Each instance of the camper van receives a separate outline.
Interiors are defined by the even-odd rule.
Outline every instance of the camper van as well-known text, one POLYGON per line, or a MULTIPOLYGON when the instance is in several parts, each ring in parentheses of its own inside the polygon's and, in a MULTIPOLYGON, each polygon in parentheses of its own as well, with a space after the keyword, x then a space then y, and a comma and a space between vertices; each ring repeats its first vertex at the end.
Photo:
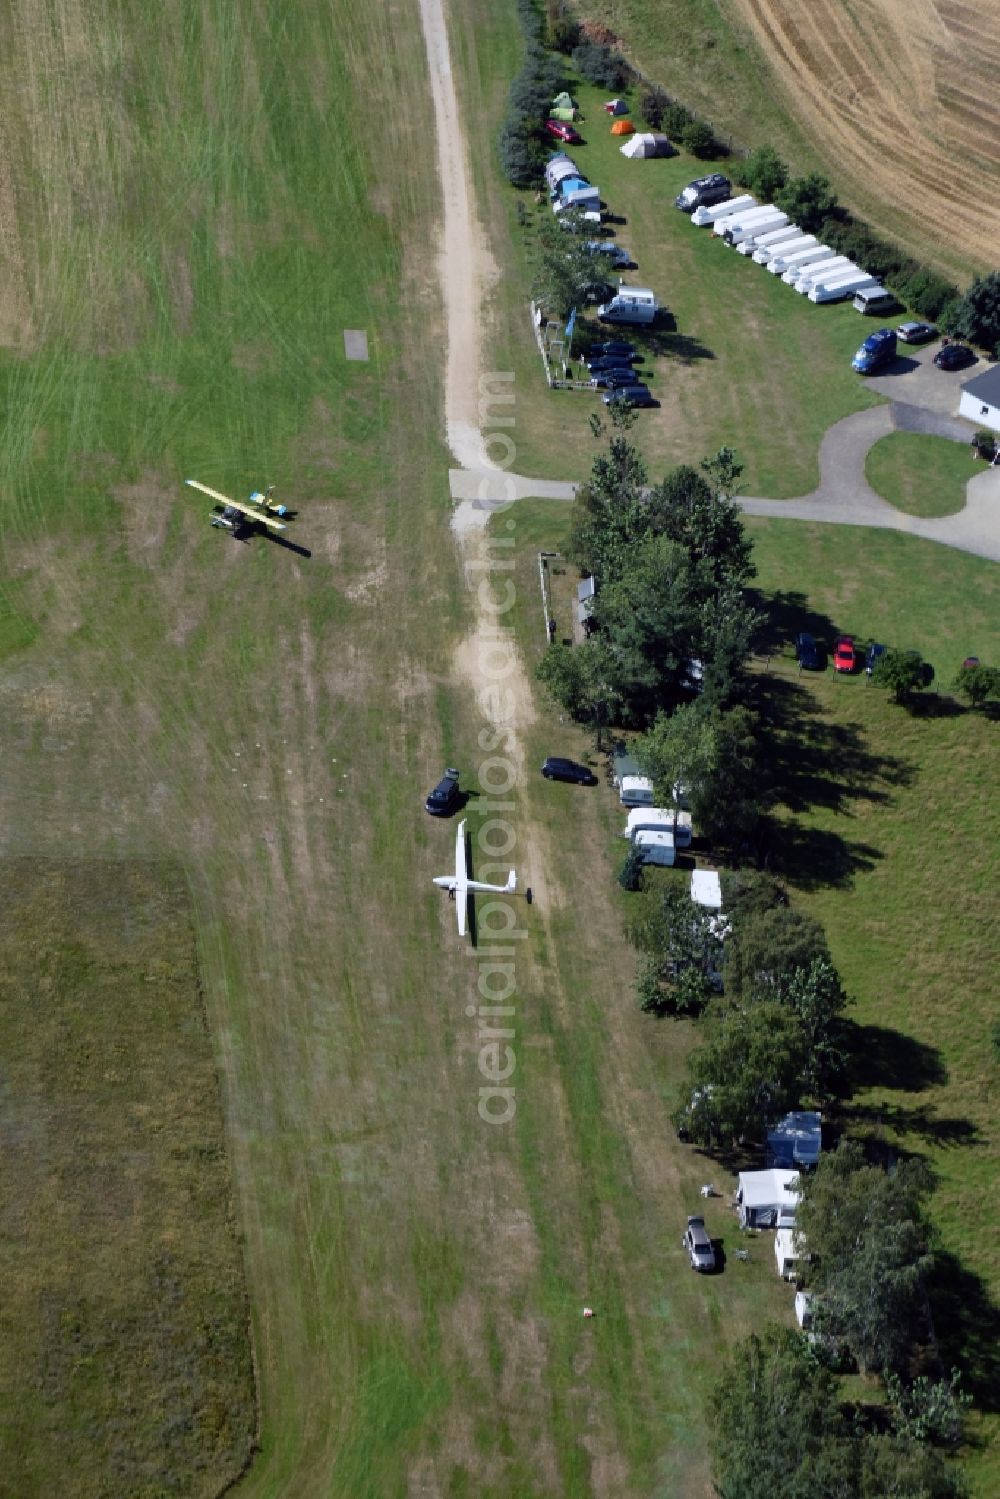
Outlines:
POLYGON ((709 206, 727 200, 731 192, 730 180, 720 173, 714 173, 690 182, 675 199, 675 206, 685 212, 691 213, 698 208, 709 206))
POLYGON ((698 227, 703 227, 715 223, 718 219, 732 214, 738 211, 757 207, 757 201, 752 195, 744 194, 712 205, 707 205, 695 209, 691 216, 691 222, 698 227))
POLYGON ((878 283, 877 285, 858 292, 855 296, 852 303, 853 308, 864 315, 876 315, 890 312, 895 310, 899 304, 893 293, 878 283))
POLYGON ((640 832, 651 831, 662 831, 672 834, 676 848, 690 847, 692 840, 692 822, 690 813, 676 812, 672 808, 636 807, 629 812, 626 827, 622 835, 634 841, 640 832))
POLYGON ((659 830, 642 830, 633 840, 633 847, 642 853, 644 864, 665 867, 674 867, 676 859, 676 848, 672 834, 659 830))
POLYGON ((620 803, 626 807, 652 807, 654 802, 653 783, 649 778, 641 775, 627 775, 622 776, 620 782, 620 803))
POLYGON ((598 307, 598 318, 604 322, 626 324, 651 324, 655 319, 658 307, 654 292, 648 288, 621 286, 610 301, 598 307))
POLYGON ((770 257, 770 252, 779 245, 801 237, 801 230, 797 225, 787 224, 781 227, 762 233, 757 233, 745 240, 737 247, 740 254, 747 256, 752 256, 756 259, 758 252, 763 251, 762 259, 757 262, 764 264, 770 257))
POLYGON ((856 268, 853 273, 843 275, 835 279, 813 283, 808 292, 809 299, 816 304, 843 299, 878 283, 870 274, 856 268))

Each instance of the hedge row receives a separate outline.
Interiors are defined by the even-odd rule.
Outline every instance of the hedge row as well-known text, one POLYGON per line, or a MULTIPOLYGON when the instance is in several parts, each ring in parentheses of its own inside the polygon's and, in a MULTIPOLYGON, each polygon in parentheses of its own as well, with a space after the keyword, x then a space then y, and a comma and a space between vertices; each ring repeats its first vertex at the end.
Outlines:
POLYGON ((518 0, 517 9, 525 43, 522 63, 510 86, 505 116, 500 129, 498 143, 501 166, 507 178, 516 188, 535 187, 541 179, 546 155, 544 125, 553 99, 565 86, 565 74, 561 62, 545 45, 545 21, 537 0, 518 0))

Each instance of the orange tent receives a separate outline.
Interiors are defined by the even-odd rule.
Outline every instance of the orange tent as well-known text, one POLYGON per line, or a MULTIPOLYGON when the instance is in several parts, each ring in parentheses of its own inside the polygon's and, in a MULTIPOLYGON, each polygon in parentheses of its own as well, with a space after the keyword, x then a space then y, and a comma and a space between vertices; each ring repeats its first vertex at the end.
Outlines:
POLYGON ((615 122, 611 128, 611 134, 615 136, 625 136, 634 133, 635 128, 631 121, 624 119, 620 119, 615 122))

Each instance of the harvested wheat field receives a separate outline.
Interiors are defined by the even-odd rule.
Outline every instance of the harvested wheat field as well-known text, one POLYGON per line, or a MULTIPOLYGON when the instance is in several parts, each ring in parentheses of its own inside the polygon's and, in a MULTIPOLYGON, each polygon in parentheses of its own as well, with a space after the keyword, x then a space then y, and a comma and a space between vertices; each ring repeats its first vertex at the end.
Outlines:
POLYGON ((735 14, 747 25, 773 67, 791 113, 813 142, 843 198, 854 202, 883 233, 905 240, 929 258, 955 269, 993 267, 1000 230, 1000 99, 995 85, 1000 63, 1000 7, 992 0, 866 0, 852 7, 830 0, 729 0, 735 14))

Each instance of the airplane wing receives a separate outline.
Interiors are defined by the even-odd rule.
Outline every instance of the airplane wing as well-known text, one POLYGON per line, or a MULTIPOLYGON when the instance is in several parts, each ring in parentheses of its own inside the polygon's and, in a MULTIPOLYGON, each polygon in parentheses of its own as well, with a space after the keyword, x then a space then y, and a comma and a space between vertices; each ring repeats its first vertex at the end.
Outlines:
POLYGON ((286 530, 285 524, 271 518, 263 508, 254 507, 232 499, 195 480, 188 479, 183 481, 188 485, 199 490, 227 507, 234 509, 256 521, 260 522, 276 530, 286 530))
POLYGON ((468 909, 468 882, 465 832, 467 819, 463 819, 458 827, 456 836, 455 901, 459 936, 466 936, 468 909))

